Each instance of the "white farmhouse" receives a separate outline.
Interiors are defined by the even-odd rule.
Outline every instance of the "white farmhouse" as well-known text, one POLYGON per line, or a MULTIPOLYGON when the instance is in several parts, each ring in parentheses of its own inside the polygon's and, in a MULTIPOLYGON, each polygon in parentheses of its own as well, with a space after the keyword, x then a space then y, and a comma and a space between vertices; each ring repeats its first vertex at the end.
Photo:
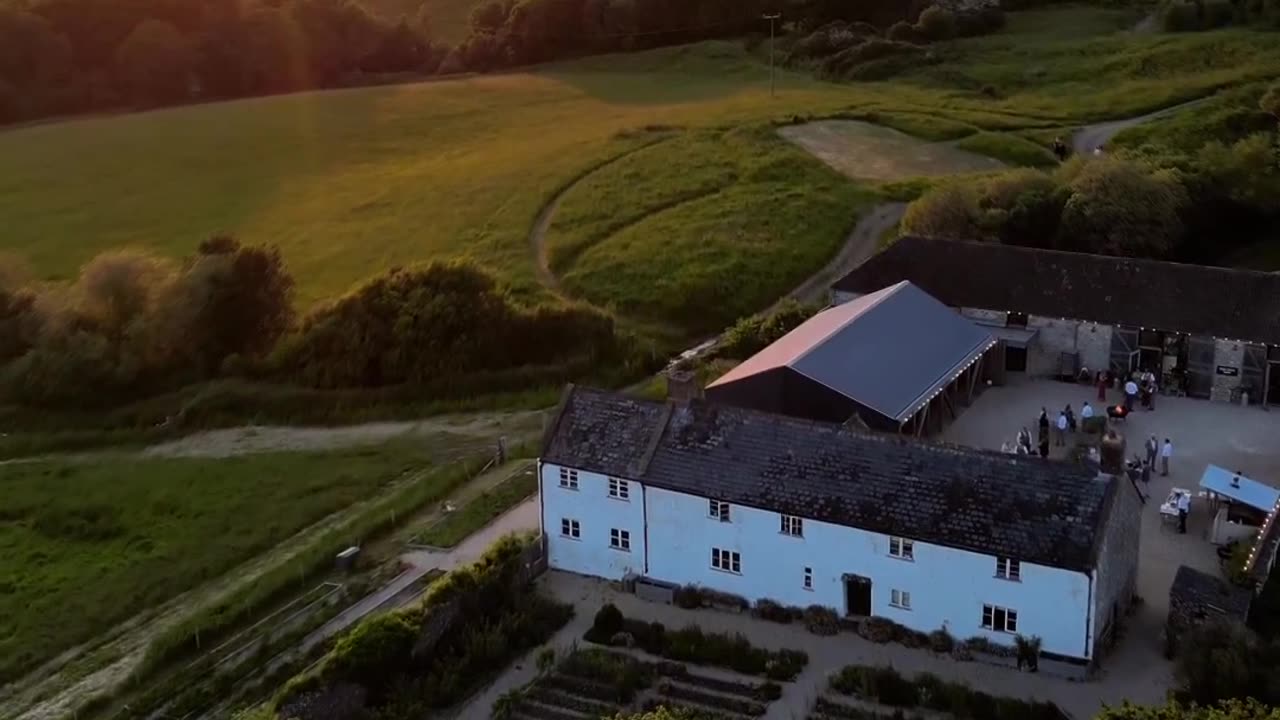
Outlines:
POLYGON ((539 469, 542 522, 551 568, 614 580, 637 576, 667 584, 690 584, 795 606, 823 605, 849 616, 882 616, 922 632, 943 628, 960 639, 977 636, 1011 646, 1016 635, 1040 636, 1047 657, 1088 666, 1134 593, 1138 558, 1140 499, 1130 481, 1071 464, 938 444, 695 400, 689 403, 645 401, 615 393, 570 387, 547 431, 539 469))

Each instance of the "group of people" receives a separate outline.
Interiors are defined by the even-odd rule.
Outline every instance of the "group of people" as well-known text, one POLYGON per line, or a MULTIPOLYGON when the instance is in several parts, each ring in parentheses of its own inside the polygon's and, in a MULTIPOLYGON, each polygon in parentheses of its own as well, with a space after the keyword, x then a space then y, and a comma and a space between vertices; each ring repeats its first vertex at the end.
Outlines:
MULTIPOLYGON (((1126 413, 1133 410, 1135 402, 1140 402, 1141 406, 1148 410, 1154 410, 1155 398, 1158 393, 1158 387, 1156 375, 1149 370, 1142 370, 1133 372, 1125 381, 1122 387, 1124 398, 1123 404, 1126 413)), ((1097 373, 1095 380, 1098 402, 1106 403, 1106 391, 1114 382, 1112 374, 1108 371, 1097 373)))
MULTIPOLYGON (((1043 406, 1037 422, 1038 436, 1035 450, 1033 450, 1031 433, 1025 425, 1018 433, 1014 445, 1004 442, 1002 449, 1005 453, 1031 455, 1037 452, 1042 457, 1047 458, 1049 454, 1051 431, 1053 435, 1053 445, 1065 447, 1068 434, 1077 431, 1078 422, 1072 407, 1069 403, 1058 415, 1052 424, 1047 411, 1043 406)), ((1094 416, 1094 409, 1086 400, 1081 407, 1080 418, 1082 422, 1094 416)))

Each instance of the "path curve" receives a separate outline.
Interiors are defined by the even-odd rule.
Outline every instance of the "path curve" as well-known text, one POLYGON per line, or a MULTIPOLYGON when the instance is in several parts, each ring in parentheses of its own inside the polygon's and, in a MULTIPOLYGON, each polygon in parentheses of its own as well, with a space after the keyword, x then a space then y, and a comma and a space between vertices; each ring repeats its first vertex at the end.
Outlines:
POLYGON ((1104 148, 1116 135, 1125 130, 1177 112, 1204 102, 1208 98, 1199 98, 1138 116, 1084 126, 1077 130, 1071 138, 1073 152, 1080 154, 1089 154, 1100 148, 1104 148))

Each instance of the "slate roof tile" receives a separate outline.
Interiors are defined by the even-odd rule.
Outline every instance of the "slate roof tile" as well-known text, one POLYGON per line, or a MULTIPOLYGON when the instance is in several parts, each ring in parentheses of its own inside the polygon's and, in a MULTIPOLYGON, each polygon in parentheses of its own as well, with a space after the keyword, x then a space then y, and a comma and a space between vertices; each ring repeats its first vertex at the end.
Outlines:
POLYGON ((544 453, 544 461, 607 474, 623 475, 656 487, 975 552, 1012 557, 1030 563, 1083 571, 1093 567, 1107 492, 1113 480, 1076 465, 859 431, 837 425, 700 402, 673 406, 598 390, 574 388, 544 453))

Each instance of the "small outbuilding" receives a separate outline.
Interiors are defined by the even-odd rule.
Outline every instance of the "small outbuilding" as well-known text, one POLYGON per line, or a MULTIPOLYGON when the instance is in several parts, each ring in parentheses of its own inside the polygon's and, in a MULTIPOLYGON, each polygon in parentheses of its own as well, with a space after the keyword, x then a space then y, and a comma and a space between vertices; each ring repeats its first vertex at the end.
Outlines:
POLYGON ((1234 586, 1222 578, 1183 565, 1179 567, 1169 592, 1169 612, 1166 625, 1166 653, 1171 656, 1176 653, 1180 639, 1189 631, 1205 623, 1218 621, 1243 624, 1246 620, 1253 595, 1246 589, 1234 586))
POLYGON ((846 422, 854 419, 871 428, 923 434, 926 430, 938 428, 945 417, 957 415, 957 405, 969 402, 982 373, 984 356, 998 343, 991 331, 965 318, 909 282, 902 282, 821 312, 706 387, 707 398, 719 403, 829 422, 846 422))

